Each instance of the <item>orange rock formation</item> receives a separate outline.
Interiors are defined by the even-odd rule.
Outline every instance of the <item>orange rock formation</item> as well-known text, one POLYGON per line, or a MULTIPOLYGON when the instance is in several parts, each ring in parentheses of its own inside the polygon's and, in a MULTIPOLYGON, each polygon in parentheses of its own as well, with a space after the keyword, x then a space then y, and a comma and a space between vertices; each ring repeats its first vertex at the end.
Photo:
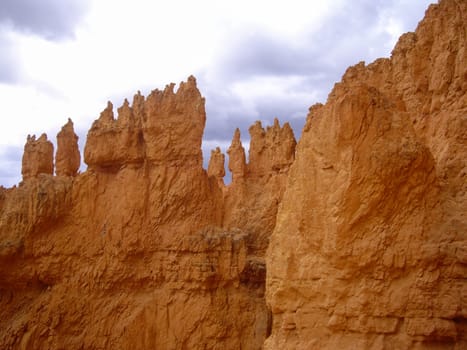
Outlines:
POLYGON ((22 175, 24 180, 36 177, 40 174, 53 174, 54 167, 53 158, 53 152, 54 148, 52 142, 49 141, 46 134, 42 134, 36 141, 35 135, 32 136, 28 135, 24 150, 22 161, 22 175))
POLYGON ((69 118, 67 123, 57 135, 57 139, 56 168, 56 174, 59 176, 74 176, 77 174, 80 164, 80 154, 78 146, 78 136, 74 133, 73 123, 69 118))
POLYGON ((367 66, 362 63, 348 69, 341 83, 336 84, 325 105, 317 105, 311 108, 297 151, 297 157, 291 168, 285 192, 267 254, 267 301, 273 315, 272 333, 265 343, 266 349, 467 349, 467 98, 467 1, 444 0, 430 7, 416 31, 402 36, 389 59, 380 59, 367 66))
POLYGON ((202 167, 201 143, 205 120, 204 101, 192 76, 175 91, 172 84, 145 97, 138 93, 118 109, 116 119, 110 102, 88 132, 84 155, 88 170, 78 175, 80 157, 71 119, 58 135, 54 177, 53 146, 45 135, 28 138, 23 155, 23 180, 17 188, 0 188, 0 349, 261 349, 458 349, 467 348, 467 187, 466 183, 467 125, 466 3, 458 0, 444 0, 430 7, 415 33, 403 35, 390 58, 351 67, 332 91, 326 104, 312 106, 298 146, 288 123, 264 128, 258 121, 249 130, 251 136, 248 163, 238 128, 228 151, 232 183, 224 186, 225 157, 218 148, 212 152, 207 172, 202 167))
MULTIPOLYGON (((277 169, 258 153, 257 161, 265 170, 262 174, 249 173, 243 156, 244 179, 240 185, 224 187, 224 157, 219 150, 213 152, 208 172, 202 168, 201 140, 205 122, 204 100, 197 89, 195 79, 191 76, 175 93, 171 84, 163 91, 154 90, 147 98, 138 93, 130 106, 126 100, 114 119, 111 102, 89 130, 84 153, 87 171, 78 175, 79 157, 72 121, 68 122, 57 136, 56 177, 53 176, 53 147, 45 135, 37 140, 29 136, 25 149, 23 164, 24 180, 18 188, 0 190, 0 286, 2 293, 0 312, 0 343, 3 348, 46 349, 116 348, 157 349, 235 348, 259 349, 264 341, 270 321, 264 298, 265 274, 264 254, 266 246, 262 238, 271 234, 277 208, 285 183, 285 168, 277 169), (249 211, 258 211, 258 221, 242 217, 249 211), (270 183, 265 190, 260 187, 270 183)), ((257 125, 258 136, 252 136, 267 157, 277 152, 275 158, 293 160, 293 149, 285 155, 279 150, 295 144, 290 128, 277 125, 266 131, 257 125), (285 146, 280 146, 283 137, 285 146)))

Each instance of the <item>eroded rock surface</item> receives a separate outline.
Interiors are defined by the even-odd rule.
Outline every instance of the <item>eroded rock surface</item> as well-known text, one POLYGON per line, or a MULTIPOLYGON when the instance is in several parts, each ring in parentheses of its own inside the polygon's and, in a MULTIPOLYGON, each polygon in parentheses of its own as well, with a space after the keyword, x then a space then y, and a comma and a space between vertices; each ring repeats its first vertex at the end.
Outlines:
POLYGON ((73 122, 68 118, 68 122, 63 126, 61 130, 57 135, 57 141, 56 166, 56 174, 59 176, 74 176, 77 174, 80 164, 81 157, 78 146, 78 136, 74 133, 73 122))
MULTIPOLYGON (((204 100, 197 88, 195 79, 191 77, 175 91, 172 83, 163 91, 155 90, 147 97, 136 93, 131 106, 126 99, 115 118, 111 102, 89 130, 84 157, 88 170, 78 175, 79 159, 76 155, 76 137, 70 120, 58 135, 56 177, 53 176, 53 153, 47 153, 47 173, 43 169, 43 147, 51 145, 45 135, 37 141, 30 137, 25 148, 25 169, 36 168, 24 172, 25 178, 18 188, 0 190, 0 344, 5 348, 50 349, 108 349, 123 348, 150 349, 259 349, 266 338, 270 320, 264 297, 265 277, 264 248, 259 252, 253 245, 258 239, 249 221, 224 218, 228 208, 228 197, 243 198, 244 194, 224 185, 224 156, 219 149, 213 151, 208 172, 202 168, 201 140, 205 122, 204 100)), ((274 213, 261 219, 263 236, 271 234, 278 202, 274 201, 274 213)), ((269 156, 276 149, 265 143, 263 148, 269 156)), ((250 211, 255 212, 259 204, 251 201, 241 205, 252 205, 250 211)), ((262 204, 272 193, 262 191, 262 204)), ((283 178, 287 171, 275 169, 283 178)), ((248 173, 241 188, 249 183, 248 173)))
POLYGON ((381 59, 367 66, 362 63, 348 69, 341 82, 336 85, 325 104, 312 107, 297 149, 297 157, 290 171, 287 185, 267 254, 267 299, 273 314, 272 334, 266 342, 265 349, 462 349, 467 347, 467 268, 465 254, 467 243, 467 170, 465 161, 467 156, 467 79, 466 44, 467 2, 446 0, 431 6, 415 32, 402 36, 390 59, 381 59))
POLYGON ((234 133, 231 145, 228 150, 229 160, 229 168, 232 173, 232 182, 225 192, 224 198, 225 204, 223 219, 223 226, 229 228, 239 227, 249 233, 249 244, 250 250, 254 256, 264 257, 265 252, 269 241, 269 237, 274 227, 277 210, 283 194, 285 187, 288 170, 293 161, 296 143, 293 132, 287 122, 281 127, 276 119, 273 126, 263 128, 259 121, 249 127, 250 139, 249 162, 246 162, 245 152, 241 142, 241 136, 238 128, 234 133))
POLYGON ((52 144, 46 136, 28 137, 23 156, 23 181, 15 188, 0 188, 0 349, 261 349, 391 349, 463 349, 467 347, 467 180, 467 125, 466 2, 458 0, 443 0, 431 7, 415 32, 403 35, 390 58, 350 67, 331 93, 326 104, 312 106, 298 145, 289 124, 264 127, 258 122, 251 126, 248 160, 237 128, 227 153, 232 182, 224 185, 225 157, 219 149, 213 150, 207 171, 202 166, 201 140, 206 118, 204 100, 192 76, 174 92, 174 83, 145 97, 138 92, 130 103, 126 99, 115 113, 110 102, 88 132, 84 155, 88 170, 78 174, 80 158, 71 120, 58 133, 55 175, 52 144))
POLYGON ((22 161, 22 175, 24 180, 36 177, 40 174, 53 174, 54 169, 53 154, 54 148, 52 142, 49 141, 46 134, 42 134, 37 140, 35 135, 28 135, 24 150, 22 161))

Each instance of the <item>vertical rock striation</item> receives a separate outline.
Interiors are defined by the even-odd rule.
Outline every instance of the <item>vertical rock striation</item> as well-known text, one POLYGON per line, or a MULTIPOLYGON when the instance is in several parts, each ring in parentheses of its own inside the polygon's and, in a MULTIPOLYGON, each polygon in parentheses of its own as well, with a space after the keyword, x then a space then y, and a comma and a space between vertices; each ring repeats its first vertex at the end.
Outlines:
MULTIPOLYGON (((0 288, 8 297, 0 299, 0 343, 3 347, 40 349, 121 348, 201 349, 230 348, 259 349, 266 337, 269 320, 264 297, 265 275, 263 255, 251 248, 257 232, 239 218, 224 222, 228 198, 242 196, 224 185, 224 156, 219 149, 213 152, 208 171, 202 168, 201 140, 205 122, 204 99, 197 90, 195 78, 191 77, 175 91, 173 83, 161 91, 155 90, 147 97, 136 94, 131 105, 126 99, 115 118, 111 102, 89 129, 84 155, 88 170, 78 175, 79 158, 76 154, 76 137, 70 120, 58 135, 57 176, 37 174, 16 189, 1 191, 0 244, 0 288)), ((35 141, 31 139, 26 146, 25 159, 38 159, 35 141)), ((270 228, 262 228, 262 234, 270 235, 275 216, 260 219, 270 228)), ((237 145, 243 156, 240 172, 247 177, 245 157, 238 133, 237 145)), ((252 188, 256 174, 239 189, 252 188)), ((257 205, 249 194, 248 204, 253 214, 257 205)), ((270 193, 266 191, 261 198, 263 204, 270 193)))
POLYGON ((68 119, 68 123, 63 126, 61 130, 57 135, 56 169, 56 174, 59 176, 76 176, 77 173, 80 166, 81 157, 78 146, 78 137, 74 131, 72 119, 68 119))
POLYGON ((221 151, 219 147, 215 148, 217 149, 211 151, 211 156, 209 161, 208 170, 207 169, 208 176, 213 177, 217 180, 220 187, 222 188, 224 184, 223 179, 225 175, 225 156, 221 151))
POLYGON ((430 7, 415 33, 403 34, 390 58, 350 67, 330 94, 326 104, 311 107, 299 144, 287 122, 282 127, 277 119, 265 129, 259 121, 250 127, 250 146, 248 160, 237 128, 228 152, 232 183, 223 184, 225 157, 218 148, 212 152, 207 171, 202 168, 201 140, 206 118, 204 101, 192 76, 174 91, 174 83, 143 97, 139 92, 115 111, 110 101, 88 132, 83 158, 88 170, 78 174, 80 156, 71 119, 58 134, 55 176, 52 144, 45 135, 28 137, 23 156, 23 182, 11 189, 0 188, 0 348, 11 349, 379 349, 462 349, 467 347, 467 251, 466 184, 467 126, 466 2, 458 0, 444 0, 430 7))
POLYGON ((53 156, 53 145, 47 138, 47 134, 43 134, 36 140, 35 134, 32 136, 28 135, 24 150, 22 161, 22 170, 23 180, 27 180, 36 177, 40 174, 53 174, 54 169, 53 156))
POLYGON ((293 132, 288 122, 281 128, 277 118, 275 118, 273 126, 267 127, 265 131, 259 121, 252 125, 249 130, 251 137, 249 156, 249 163, 248 170, 251 177, 261 177, 273 173, 287 172, 294 159, 294 155, 296 142, 293 132))
POLYGON ((348 69, 340 83, 336 84, 326 104, 312 107, 297 149, 297 157, 290 171, 286 192, 279 211, 267 255, 267 301, 273 313, 272 333, 265 344, 265 349, 388 349, 460 349, 467 346, 466 261, 467 233, 466 168, 467 77, 466 44, 467 5, 464 1, 445 0, 431 6, 415 32, 403 35, 396 46, 390 59, 380 59, 367 66, 362 63, 348 69))
POLYGON ((241 142, 240 135, 240 130, 237 128, 234 133, 234 135, 230 146, 227 152, 229 156, 229 161, 228 165, 229 169, 232 175, 232 182, 235 184, 242 180, 245 176, 246 172, 246 160, 245 151, 241 142))
POLYGON ((232 183, 227 189, 225 196, 225 207, 223 225, 229 228, 239 227, 249 233, 249 247, 255 256, 264 257, 269 238, 275 224, 276 213, 284 191, 288 170, 294 159, 296 141, 293 132, 287 122, 281 128, 276 118, 274 124, 264 129, 259 121, 252 125, 249 129, 251 139, 250 140, 249 160, 246 164, 244 150, 241 143, 239 129, 235 131, 231 145, 228 151, 229 157, 229 168, 232 173, 232 183))

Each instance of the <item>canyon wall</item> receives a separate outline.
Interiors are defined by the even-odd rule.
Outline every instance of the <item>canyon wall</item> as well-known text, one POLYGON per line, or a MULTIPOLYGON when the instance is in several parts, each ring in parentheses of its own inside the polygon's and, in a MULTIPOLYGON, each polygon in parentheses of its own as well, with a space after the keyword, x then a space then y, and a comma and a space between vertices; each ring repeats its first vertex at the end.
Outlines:
POLYGON ((28 136, 24 149, 21 184, 10 189, 0 187, 0 349, 462 349, 467 347, 467 84, 467 3, 460 0, 444 0, 430 7, 415 33, 403 34, 390 58, 350 67, 331 92, 326 103, 312 106, 298 144, 288 123, 263 127, 259 121, 250 127, 250 148, 247 156, 237 128, 227 153, 232 182, 224 185, 226 158, 218 148, 212 151, 207 171, 203 167, 201 144, 206 118, 204 101, 192 76, 174 92, 174 83, 145 97, 139 92, 115 111, 110 101, 88 132, 84 153, 87 170, 79 174, 81 159, 71 119, 57 135, 57 151, 46 136, 28 136))
POLYGON ((80 157, 72 121, 68 121, 57 136, 57 149, 54 166, 53 146, 46 136, 28 136, 23 155, 23 180, 18 187, 0 190, 0 345, 5 349, 259 349, 266 338, 271 322, 264 298, 265 274, 264 255, 285 186, 286 174, 294 156, 295 140, 289 124, 280 127, 278 122, 265 129, 258 123, 251 127, 251 162, 246 162, 239 132, 235 132, 230 158, 235 175, 232 185, 224 186, 224 155, 218 150, 214 151, 207 172, 202 167, 201 141, 206 117, 204 101, 192 76, 175 91, 172 83, 162 91, 156 90, 146 97, 136 94, 131 105, 126 99, 115 117, 111 102, 88 131, 83 157, 89 169, 78 175, 80 157), (234 165, 235 151, 240 159, 234 165))
POLYGON ((389 59, 380 59, 369 65, 361 63, 348 69, 341 82, 336 84, 325 105, 315 105, 310 110, 290 173, 267 254, 267 302, 273 313, 272 335, 266 340, 265 349, 467 349, 467 75, 467 5, 465 1, 446 0, 431 6, 416 31, 402 36, 389 59))

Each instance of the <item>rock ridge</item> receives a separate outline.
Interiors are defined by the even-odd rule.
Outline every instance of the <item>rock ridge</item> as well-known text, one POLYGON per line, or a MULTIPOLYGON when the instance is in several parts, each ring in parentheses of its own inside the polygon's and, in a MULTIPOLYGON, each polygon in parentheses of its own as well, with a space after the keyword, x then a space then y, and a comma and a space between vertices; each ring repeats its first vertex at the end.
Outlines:
POLYGON ((465 248, 467 244, 466 189, 466 166, 467 78, 466 41, 467 5, 466 1, 442 0, 436 5, 431 5, 414 33, 403 34, 390 57, 367 65, 362 62, 348 69, 329 95, 327 103, 312 106, 299 142, 266 256, 267 275, 266 297, 273 319, 271 335, 265 342, 264 349, 434 349, 460 349, 467 346, 465 248))
POLYGON ((205 113, 204 100, 196 86, 196 80, 192 75, 185 83, 181 83, 178 89, 174 94, 174 84, 167 85, 163 91, 153 90, 146 98, 139 93, 134 96, 132 106, 126 99, 118 111, 118 117, 114 119, 113 106, 110 101, 106 108, 92 126, 88 133, 84 153, 84 160, 91 169, 119 168, 129 164, 141 165, 144 161, 155 164, 172 162, 174 166, 199 166, 202 161, 201 148, 201 141, 206 117, 205 113))
POLYGON ((57 135, 57 153, 46 135, 27 137, 22 162, 23 182, 10 189, 0 186, 0 348, 11 349, 461 349, 467 348, 467 190, 466 186, 467 122, 466 1, 443 0, 429 8, 415 32, 402 35, 390 57, 349 67, 324 104, 311 106, 298 144, 288 122, 265 127, 259 121, 251 126, 248 159, 237 128, 227 153, 232 182, 224 184, 226 158, 218 147, 212 151, 207 170, 203 169, 201 145, 206 118, 205 102, 192 75, 175 90, 175 83, 144 96, 139 92, 116 109, 110 101, 88 131, 84 154, 87 171, 79 172, 81 158, 70 118, 57 135))
POLYGON ((243 151, 238 163, 243 181, 227 186, 223 182, 225 157, 219 149, 213 150, 207 171, 202 166, 201 140, 205 122, 204 100, 197 88, 195 77, 190 77, 174 92, 174 84, 167 85, 163 91, 154 90, 146 97, 137 92, 131 104, 126 99, 115 115, 110 101, 88 132, 84 153, 87 170, 79 174, 80 158, 73 122, 69 120, 58 134, 54 176, 53 146, 44 133, 38 140, 28 136, 23 159, 23 180, 18 187, 8 189, 0 188, 0 289, 5 298, 0 298, 0 344, 6 348, 54 349, 107 348, 213 348, 217 347, 259 349, 266 336, 270 321, 264 298, 265 274, 265 238, 271 234, 279 199, 268 203, 270 197, 279 198, 293 150, 284 156, 279 144, 283 138, 291 148, 295 146, 293 134, 287 125, 281 128, 277 120, 272 128, 255 127, 259 133, 257 162, 264 168, 262 173, 248 170, 243 150, 239 132, 233 147, 243 151), (267 163, 267 157, 276 154, 280 162, 267 163), (246 221, 239 216, 258 211, 257 220, 250 214, 246 221), (141 330, 149 336, 141 337, 141 330))

